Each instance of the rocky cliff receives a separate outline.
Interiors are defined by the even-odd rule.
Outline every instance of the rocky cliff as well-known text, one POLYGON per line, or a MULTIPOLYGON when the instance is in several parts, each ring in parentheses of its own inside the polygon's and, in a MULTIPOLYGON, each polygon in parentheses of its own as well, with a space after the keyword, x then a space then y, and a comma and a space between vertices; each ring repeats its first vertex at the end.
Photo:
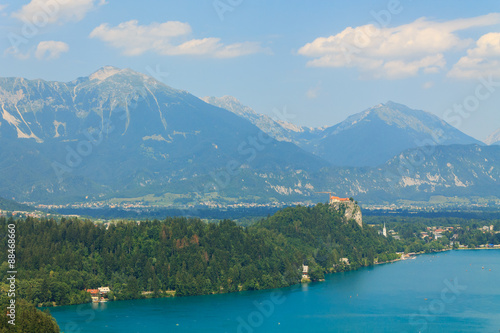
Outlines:
POLYGON ((352 219, 361 227, 362 227, 362 216, 361 209, 356 203, 351 201, 346 201, 348 202, 335 202, 330 204, 332 208, 333 208, 340 212, 344 217, 345 222, 346 222, 352 219))

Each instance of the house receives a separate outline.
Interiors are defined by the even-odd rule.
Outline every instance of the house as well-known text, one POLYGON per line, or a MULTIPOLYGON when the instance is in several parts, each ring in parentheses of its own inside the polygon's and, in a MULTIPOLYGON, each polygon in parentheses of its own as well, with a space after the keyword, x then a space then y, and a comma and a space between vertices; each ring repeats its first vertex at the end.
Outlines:
POLYGON ((348 202, 351 200, 348 198, 342 198, 334 196, 330 196, 330 204, 338 202, 348 202))
POLYGON ((108 287, 102 287, 98 288, 98 289, 101 294, 106 294, 110 292, 110 288, 108 287))
POLYGON ((87 289, 86 291, 92 295, 93 296, 98 296, 100 293, 99 289, 87 289))
POLYGON ((95 303, 102 302, 106 302, 109 300, 106 298, 108 293, 110 292, 110 288, 108 287, 101 287, 97 289, 88 289, 85 291, 91 294, 92 302, 95 303))
POLYGON ((100 293, 98 289, 87 289, 86 291, 91 294, 91 298, 93 303, 98 303, 100 300, 100 293))
POLYGON ((308 266, 303 264, 302 267, 302 279, 309 279, 308 272, 308 266))

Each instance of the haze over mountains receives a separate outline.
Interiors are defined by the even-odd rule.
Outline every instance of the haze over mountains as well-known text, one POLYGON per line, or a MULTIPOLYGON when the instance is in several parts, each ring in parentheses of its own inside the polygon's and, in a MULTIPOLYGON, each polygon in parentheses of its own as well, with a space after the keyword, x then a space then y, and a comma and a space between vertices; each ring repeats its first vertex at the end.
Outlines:
POLYGON ((496 197, 499 183, 500 146, 481 147, 482 143, 464 134, 433 115, 392 102, 381 104, 357 114, 334 126, 318 129, 295 126, 282 120, 259 114, 230 97, 200 99, 186 92, 171 88, 151 77, 129 70, 107 66, 90 75, 67 83, 17 78, 0 78, 0 100, 2 116, 0 120, 0 197, 40 203, 64 203, 97 201, 118 198, 164 204, 216 204, 324 201, 324 197, 314 192, 333 191, 342 196, 355 196, 369 202, 389 202, 400 199, 427 200, 435 195, 469 197, 473 196, 496 197))

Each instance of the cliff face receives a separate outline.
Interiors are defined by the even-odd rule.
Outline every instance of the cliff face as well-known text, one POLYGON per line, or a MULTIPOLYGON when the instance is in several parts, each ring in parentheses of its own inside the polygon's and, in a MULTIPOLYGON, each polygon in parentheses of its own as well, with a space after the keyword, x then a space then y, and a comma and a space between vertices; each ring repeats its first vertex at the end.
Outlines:
POLYGON ((350 201, 346 202, 335 202, 330 204, 332 207, 340 212, 344 215, 344 219, 346 222, 352 219, 361 227, 362 227, 362 215, 360 207, 355 203, 350 201))

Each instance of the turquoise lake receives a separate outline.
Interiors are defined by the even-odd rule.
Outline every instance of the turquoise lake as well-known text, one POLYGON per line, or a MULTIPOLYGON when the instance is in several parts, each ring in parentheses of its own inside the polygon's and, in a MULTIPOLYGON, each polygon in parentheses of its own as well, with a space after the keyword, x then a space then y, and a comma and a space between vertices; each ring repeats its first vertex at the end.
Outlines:
POLYGON ((53 308, 51 312, 64 333, 83 332, 99 333, 104 332, 234 332, 242 333, 261 332, 500 332, 500 250, 459 250, 418 256, 416 260, 408 260, 366 268, 351 272, 327 275, 325 282, 321 282, 294 286, 289 288, 218 295, 112 302, 94 305, 90 304, 53 308))

